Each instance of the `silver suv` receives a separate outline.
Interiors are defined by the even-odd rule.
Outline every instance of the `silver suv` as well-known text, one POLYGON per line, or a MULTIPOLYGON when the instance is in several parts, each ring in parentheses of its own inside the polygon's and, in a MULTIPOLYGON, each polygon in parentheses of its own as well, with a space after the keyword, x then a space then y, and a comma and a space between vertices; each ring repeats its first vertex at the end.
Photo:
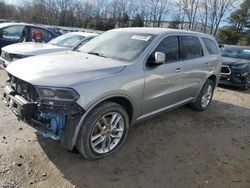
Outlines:
POLYGON ((85 157, 92 160, 106 156, 119 149, 126 137, 130 126, 144 119, 183 105, 190 104, 194 108, 201 111, 207 108, 211 101, 214 89, 220 79, 221 61, 218 45, 213 37, 205 34, 185 31, 154 28, 125 28, 108 31, 86 44, 77 51, 63 52, 27 58, 13 62, 6 69, 10 77, 4 91, 4 101, 20 119, 26 122, 42 132, 44 136, 60 140, 63 146, 71 150, 75 148, 85 157))

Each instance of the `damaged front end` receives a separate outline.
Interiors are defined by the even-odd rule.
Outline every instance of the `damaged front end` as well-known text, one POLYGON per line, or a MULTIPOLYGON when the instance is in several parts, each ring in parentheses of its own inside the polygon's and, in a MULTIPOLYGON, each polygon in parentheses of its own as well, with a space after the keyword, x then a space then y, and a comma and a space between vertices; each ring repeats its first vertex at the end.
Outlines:
POLYGON ((31 125, 39 131, 43 133, 44 137, 49 138, 56 139, 56 140, 60 139, 65 147, 69 149, 73 149, 72 140, 75 128, 79 122, 81 117, 84 113, 84 111, 76 102, 79 97, 78 93, 74 90, 70 88, 55 88, 35 86, 9 74, 9 79, 4 90, 3 98, 5 103, 17 116, 21 120, 31 125))

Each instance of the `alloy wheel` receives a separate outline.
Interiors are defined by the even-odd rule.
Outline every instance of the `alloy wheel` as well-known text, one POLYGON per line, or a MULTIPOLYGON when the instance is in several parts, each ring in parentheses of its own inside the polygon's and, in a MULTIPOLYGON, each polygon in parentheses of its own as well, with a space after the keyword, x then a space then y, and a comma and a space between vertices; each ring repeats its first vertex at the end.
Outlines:
POLYGON ((214 88, 210 85, 209 84, 204 94, 201 99, 201 104, 202 108, 206 108, 210 102, 212 98, 213 89, 214 88))
POLYGON ((104 115, 98 120, 93 129, 91 135, 90 139, 91 147, 93 151, 99 154, 103 154, 107 153, 111 151, 118 145, 122 138, 125 132, 125 126, 123 116, 116 112, 112 112, 104 115))

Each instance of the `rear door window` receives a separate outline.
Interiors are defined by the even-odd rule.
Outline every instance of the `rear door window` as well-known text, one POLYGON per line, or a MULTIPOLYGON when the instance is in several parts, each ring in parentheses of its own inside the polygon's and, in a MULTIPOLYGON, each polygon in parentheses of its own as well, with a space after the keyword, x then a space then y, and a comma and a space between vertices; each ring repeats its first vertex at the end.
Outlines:
POLYGON ((202 57, 203 55, 203 50, 200 43, 198 38, 193 36, 181 36, 181 57, 183 60, 195 58, 202 57))
POLYGON ((210 54, 219 54, 219 50, 216 44, 213 40, 206 38, 202 38, 202 39, 204 42, 209 53, 210 54))
POLYGON ((48 31, 44 29, 36 27, 32 27, 31 29, 32 39, 35 42, 48 42, 53 38, 52 34, 48 31))

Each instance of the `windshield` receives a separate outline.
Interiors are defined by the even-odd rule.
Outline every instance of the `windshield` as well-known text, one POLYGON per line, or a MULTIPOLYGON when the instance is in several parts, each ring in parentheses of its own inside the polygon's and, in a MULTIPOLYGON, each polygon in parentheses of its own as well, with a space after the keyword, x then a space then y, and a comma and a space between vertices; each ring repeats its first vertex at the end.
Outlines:
POLYGON ((75 34, 72 34, 68 33, 70 34, 65 34, 58 37, 50 41, 49 44, 55 45, 63 47, 67 47, 71 48, 74 47, 81 41, 86 37, 84 36, 83 36, 75 34))
POLYGON ((153 39, 156 35, 141 33, 128 32, 114 31, 108 31, 98 37, 95 38, 80 48, 79 49, 80 52, 84 52, 86 53, 93 54, 109 58, 125 61, 130 61, 134 59, 139 56, 153 39))
POLYGON ((250 60, 250 48, 239 48, 229 47, 225 47, 221 49, 221 55, 224 57, 238 58, 242 59, 246 59, 250 60))

